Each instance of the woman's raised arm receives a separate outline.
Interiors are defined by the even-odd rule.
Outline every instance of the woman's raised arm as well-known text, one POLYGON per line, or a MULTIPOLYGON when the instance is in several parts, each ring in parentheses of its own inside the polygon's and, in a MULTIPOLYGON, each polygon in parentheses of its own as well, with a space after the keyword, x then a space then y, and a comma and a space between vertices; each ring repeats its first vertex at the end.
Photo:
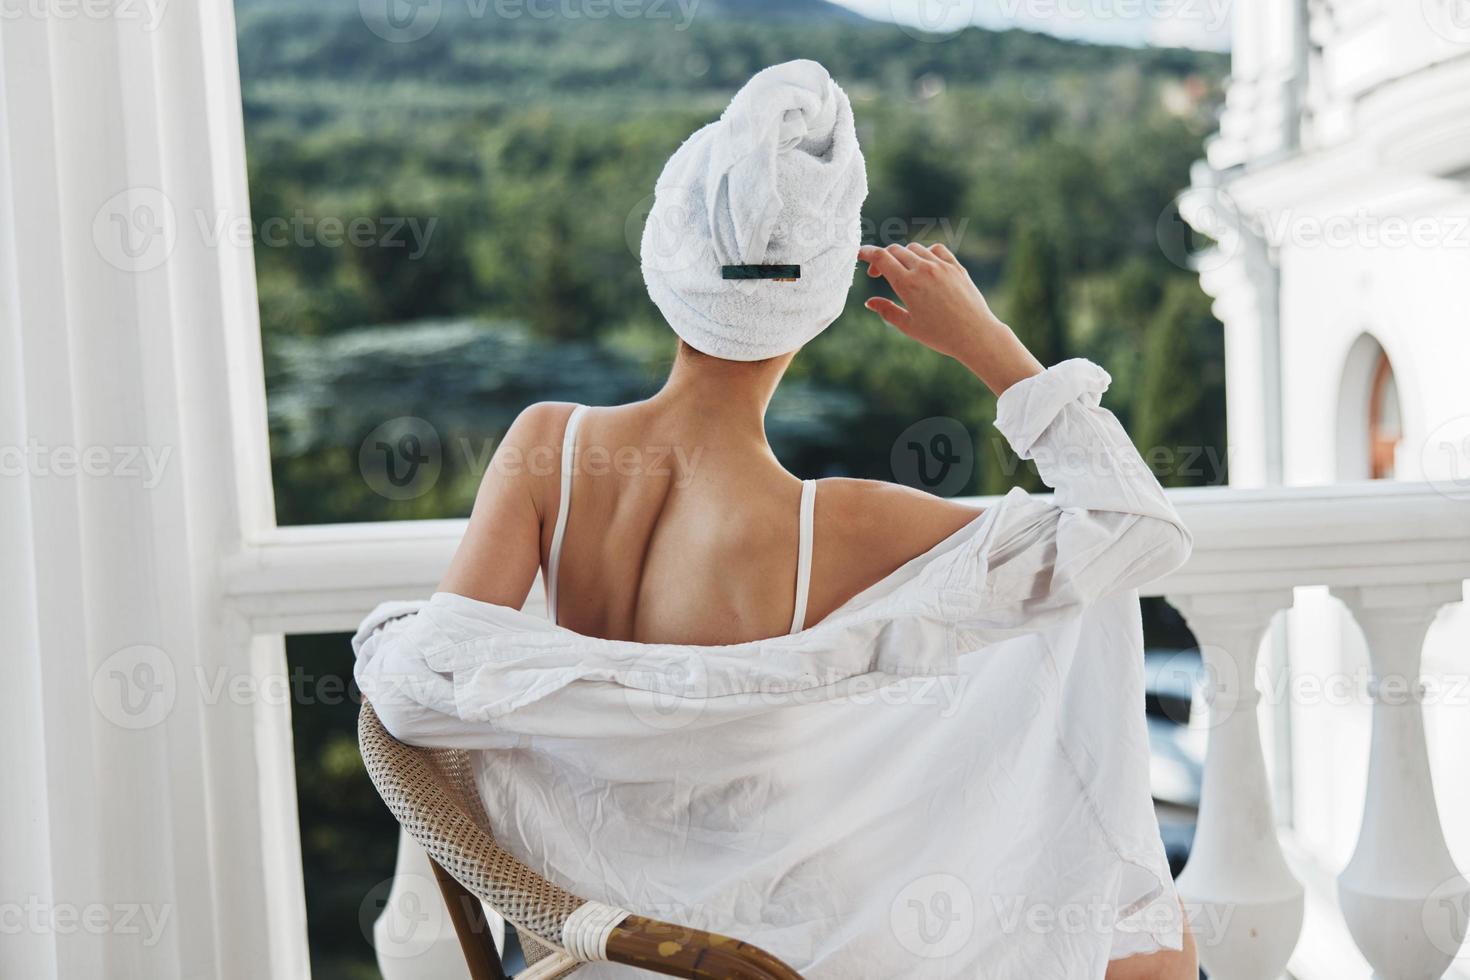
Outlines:
POLYGON ((1011 330, 995 316, 965 270, 945 246, 864 247, 859 256, 869 264, 869 276, 887 278, 904 305, 876 297, 866 305, 906 335, 967 365, 998 397, 996 425, 1020 458, 1034 461, 1042 481, 1056 491, 1047 514, 1029 513, 991 528, 979 622, 1000 635, 1012 629, 1037 629, 1066 611, 1157 578, 1179 566, 1189 556, 1190 536, 1159 484, 1113 414, 1099 404, 1111 379, 1101 367, 1083 360, 1067 361, 1044 370, 1011 330))
POLYGON ((959 360, 998 396, 1016 382, 1040 373, 1043 367, 1006 324, 997 318, 967 272, 944 244, 882 247, 864 246, 858 256, 869 265, 868 276, 886 278, 905 305, 878 296, 869 300, 866 306, 900 331, 936 351, 959 360))

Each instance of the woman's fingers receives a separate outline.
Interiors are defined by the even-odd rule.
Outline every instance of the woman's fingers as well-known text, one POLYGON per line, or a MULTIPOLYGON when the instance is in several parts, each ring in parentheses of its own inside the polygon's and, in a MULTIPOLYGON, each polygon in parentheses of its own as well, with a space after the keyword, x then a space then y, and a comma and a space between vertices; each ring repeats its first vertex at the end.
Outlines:
MULTIPOLYGON (((859 258, 869 264, 868 273, 870 277, 884 276, 897 289, 895 280, 906 280, 909 269, 920 261, 902 246, 892 245, 885 248, 864 245, 859 252, 859 258)), ((866 301, 865 307, 895 327, 906 331, 911 321, 911 314, 907 309, 884 297, 872 297, 866 301)))
POLYGON ((929 262, 946 262, 957 265, 958 261, 946 246, 938 244, 931 247, 917 242, 912 242, 905 245, 891 244, 883 248, 864 246, 860 249, 859 258, 869 263, 868 276, 875 277, 901 271, 914 271, 929 262))
POLYGON ((905 269, 912 270, 919 265, 922 259, 909 249, 902 245, 896 244, 890 244, 884 251, 905 269))
POLYGON ((909 311, 896 303, 883 297, 873 297, 866 301, 865 307, 876 313, 888 323, 902 330, 907 330, 911 319, 909 311))
POLYGON ((938 243, 931 247, 932 253, 941 260, 955 265, 959 264, 957 259, 947 246, 942 243, 938 243))
POLYGON ((929 247, 917 242, 912 242, 908 244, 907 248, 910 253, 917 256, 923 261, 937 261, 937 257, 932 253, 929 247))
POLYGON ((886 249, 865 245, 859 249, 859 260, 869 263, 868 274, 871 279, 881 276, 891 277, 895 273, 900 274, 906 271, 904 266, 886 249))

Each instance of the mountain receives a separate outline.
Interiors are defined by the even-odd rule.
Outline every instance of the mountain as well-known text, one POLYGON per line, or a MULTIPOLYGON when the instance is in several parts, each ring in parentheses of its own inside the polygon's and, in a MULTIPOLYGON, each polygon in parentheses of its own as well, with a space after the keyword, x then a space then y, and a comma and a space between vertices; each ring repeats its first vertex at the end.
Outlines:
POLYGON ((698 0, 700 11, 731 19, 745 18, 763 21, 820 21, 829 20, 850 23, 875 23, 852 10, 824 0, 698 0))
MULTIPOLYGON (((246 85, 294 83, 280 98, 301 99, 308 81, 452 89, 455 99, 490 103, 577 97, 596 107, 612 98, 637 92, 651 108, 666 100, 690 105, 690 94, 706 91, 727 97, 759 68, 795 58, 818 59, 845 85, 912 88, 925 79, 939 79, 948 86, 987 84, 1006 78, 1032 77, 1049 86, 1061 75, 1074 77, 1123 69, 1179 81, 1193 75, 1221 78, 1229 65, 1224 56, 1183 49, 1137 48, 1083 43, 1025 31, 970 28, 940 43, 928 43, 889 24, 873 21, 824 0, 642 0, 647 17, 515 15, 515 11, 577 11, 579 0, 428 0, 408 36, 380 20, 364 19, 358 0, 236 0, 241 74, 246 85)), ((597 10, 625 10, 624 1, 594 0, 597 10)))
MULTIPOLYGON (((466 15, 478 19, 512 19, 523 17, 540 20, 573 19, 599 20, 615 16, 624 19, 658 18, 664 12, 674 12, 684 16, 709 16, 730 19, 861 22, 868 21, 861 14, 826 0, 619 0, 614 4, 592 0, 585 0, 585 4, 567 0, 418 0, 426 11, 449 17, 466 15), (633 15, 630 11, 642 8, 645 13, 633 15)), ((411 16, 413 0, 235 0, 236 11, 251 12, 265 9, 304 12, 318 11, 351 12, 374 11, 385 8, 387 2, 401 5, 401 16, 411 16)))

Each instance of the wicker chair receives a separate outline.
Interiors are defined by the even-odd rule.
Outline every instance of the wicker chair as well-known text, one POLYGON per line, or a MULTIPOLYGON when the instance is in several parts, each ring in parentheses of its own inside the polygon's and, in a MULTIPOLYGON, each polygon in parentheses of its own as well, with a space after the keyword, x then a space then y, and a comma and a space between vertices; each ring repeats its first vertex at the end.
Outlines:
POLYGON ((704 980, 800 980, 799 974, 760 948, 719 935, 650 919, 576 897, 545 879, 497 845, 476 788, 467 751, 418 749, 395 740, 383 727, 370 703, 364 698, 359 717, 359 747, 368 772, 378 792, 403 828, 428 854, 474 980, 508 980, 479 904, 481 900, 517 928, 528 965, 516 980, 546 980, 566 976, 583 963, 602 960, 639 967, 661 975, 704 980))

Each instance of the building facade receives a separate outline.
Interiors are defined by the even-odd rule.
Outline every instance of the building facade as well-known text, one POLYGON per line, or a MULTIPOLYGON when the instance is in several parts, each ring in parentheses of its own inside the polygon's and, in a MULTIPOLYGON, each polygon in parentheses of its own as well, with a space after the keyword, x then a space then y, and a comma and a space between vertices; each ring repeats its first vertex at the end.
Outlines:
MULTIPOLYGON (((1456 0, 1236 0, 1228 104, 1180 206, 1184 216, 1214 244, 1194 258, 1226 333, 1231 484, 1240 487, 1311 486, 1373 480, 1425 482, 1470 508, 1470 165, 1470 5, 1456 0)), ((1361 908, 1353 869, 1369 861, 1366 821, 1380 819, 1422 839, 1415 852, 1422 871, 1400 862, 1405 879, 1433 877, 1451 854, 1470 854, 1470 790, 1455 774, 1457 748, 1470 742, 1469 619, 1462 604, 1448 607, 1428 627, 1421 666, 1431 682, 1422 697, 1429 768, 1437 783, 1442 846, 1431 813, 1362 809, 1369 780, 1369 741, 1376 733, 1364 635, 1340 597, 1319 586, 1298 587, 1291 613, 1271 631, 1263 660, 1280 668, 1261 680, 1275 808, 1293 867, 1308 887, 1303 944, 1323 954, 1293 962, 1341 963, 1342 975, 1359 975, 1357 952, 1331 924, 1341 921, 1358 937, 1366 930, 1353 918, 1384 913, 1361 908)))

